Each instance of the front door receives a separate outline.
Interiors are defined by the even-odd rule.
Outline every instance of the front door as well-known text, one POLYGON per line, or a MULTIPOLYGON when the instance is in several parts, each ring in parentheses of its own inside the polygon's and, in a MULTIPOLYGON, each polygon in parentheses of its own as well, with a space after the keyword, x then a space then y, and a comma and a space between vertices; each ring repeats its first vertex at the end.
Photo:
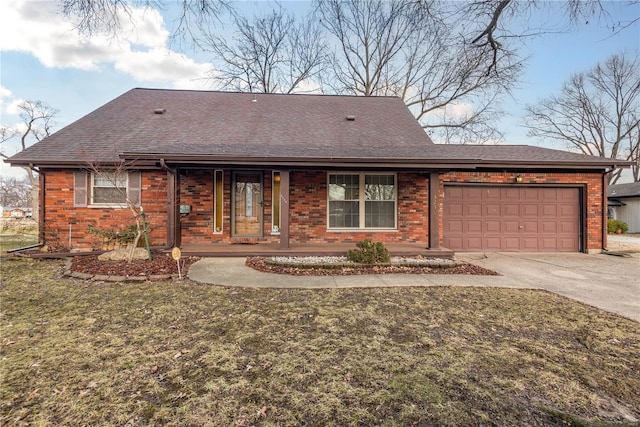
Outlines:
POLYGON ((233 213, 233 236, 240 237, 261 237, 263 229, 263 197, 262 174, 259 172, 237 172, 234 174, 233 213))

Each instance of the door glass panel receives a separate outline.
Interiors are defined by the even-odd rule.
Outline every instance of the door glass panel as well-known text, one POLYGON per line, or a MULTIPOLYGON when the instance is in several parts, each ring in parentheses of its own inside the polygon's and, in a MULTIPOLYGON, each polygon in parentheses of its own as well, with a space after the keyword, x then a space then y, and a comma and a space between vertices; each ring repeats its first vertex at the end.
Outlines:
POLYGON ((257 173, 239 173, 235 175, 234 198, 234 236, 261 236, 262 232, 262 183, 261 174, 257 173))

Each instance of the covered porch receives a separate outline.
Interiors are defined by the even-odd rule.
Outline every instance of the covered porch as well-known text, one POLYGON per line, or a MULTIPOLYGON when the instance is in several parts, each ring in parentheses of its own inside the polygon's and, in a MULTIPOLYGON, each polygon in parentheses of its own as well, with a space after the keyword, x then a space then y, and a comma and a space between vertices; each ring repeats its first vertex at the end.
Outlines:
MULTIPOLYGON (((281 248, 279 243, 268 243, 194 243, 181 245, 182 254, 186 256, 221 257, 268 256, 345 256, 348 250, 357 248, 355 243, 290 243, 287 249, 281 248)), ((426 248, 424 244, 400 243, 389 243, 385 245, 392 256, 416 256, 442 258, 450 259, 454 257, 454 252, 445 248, 436 248, 432 249, 426 248)))

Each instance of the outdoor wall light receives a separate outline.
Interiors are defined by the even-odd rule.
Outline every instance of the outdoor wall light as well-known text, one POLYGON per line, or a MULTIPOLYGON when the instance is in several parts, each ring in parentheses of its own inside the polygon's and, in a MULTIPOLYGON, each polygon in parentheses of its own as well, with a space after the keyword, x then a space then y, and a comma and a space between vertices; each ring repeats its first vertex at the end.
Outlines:
POLYGON ((522 183, 523 179, 524 178, 520 175, 517 175, 515 178, 515 182, 518 183, 522 183))

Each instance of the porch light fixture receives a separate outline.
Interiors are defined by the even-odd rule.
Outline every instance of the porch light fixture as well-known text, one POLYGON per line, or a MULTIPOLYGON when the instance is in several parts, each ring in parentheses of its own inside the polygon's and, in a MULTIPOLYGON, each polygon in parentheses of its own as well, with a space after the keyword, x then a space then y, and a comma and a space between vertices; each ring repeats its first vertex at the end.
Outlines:
POLYGON ((353 115, 347 115, 346 118, 347 121, 355 121, 355 116, 353 115))
POLYGON ((280 182, 281 178, 280 179, 280 175, 278 172, 276 175, 275 173, 273 179, 275 183, 280 182))
POLYGON ((522 183, 523 181, 523 177, 521 175, 517 175, 515 178, 515 182, 518 183, 522 183))

